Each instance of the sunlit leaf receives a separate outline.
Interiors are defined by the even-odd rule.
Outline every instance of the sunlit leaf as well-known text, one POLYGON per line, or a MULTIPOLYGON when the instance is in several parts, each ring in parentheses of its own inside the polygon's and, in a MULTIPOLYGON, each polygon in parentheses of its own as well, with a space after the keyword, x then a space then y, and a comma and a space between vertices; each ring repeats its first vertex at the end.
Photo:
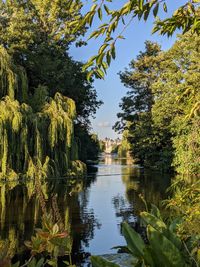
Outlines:
POLYGON ((121 267, 117 264, 113 263, 106 260, 101 257, 97 256, 92 256, 90 257, 92 264, 92 266, 95 267, 121 267))
POLYGON ((126 222, 122 224, 122 232, 124 237, 125 237, 127 244, 128 249, 133 253, 133 255, 140 257, 142 257, 144 254, 145 245, 144 242, 139 234, 131 227, 126 222))

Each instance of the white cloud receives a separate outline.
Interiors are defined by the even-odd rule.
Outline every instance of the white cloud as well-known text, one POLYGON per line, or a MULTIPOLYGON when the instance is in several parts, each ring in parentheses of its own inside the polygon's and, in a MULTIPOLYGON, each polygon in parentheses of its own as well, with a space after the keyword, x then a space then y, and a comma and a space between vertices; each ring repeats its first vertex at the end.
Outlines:
POLYGON ((99 122, 98 121, 97 126, 101 128, 106 128, 111 127, 111 123, 107 121, 103 121, 105 122, 99 122))

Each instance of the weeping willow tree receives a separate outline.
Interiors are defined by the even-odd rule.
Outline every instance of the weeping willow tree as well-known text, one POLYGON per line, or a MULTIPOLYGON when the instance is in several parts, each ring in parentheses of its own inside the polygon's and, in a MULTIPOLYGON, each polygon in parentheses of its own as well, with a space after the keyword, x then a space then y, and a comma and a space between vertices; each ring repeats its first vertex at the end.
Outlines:
POLYGON ((21 102, 26 102, 28 98, 28 85, 27 76, 25 70, 20 66, 15 66, 11 58, 7 52, 6 49, 1 46, 0 47, 0 87, 1 85, 0 92, 0 97, 9 96, 11 100, 17 99, 21 102))
POLYGON ((74 137, 74 127, 73 122, 76 115, 76 111, 75 104, 73 100, 58 93, 55 94, 53 99, 44 94, 41 95, 37 92, 45 92, 46 88, 41 86, 35 89, 35 94, 31 96, 28 90, 28 83, 26 74, 23 68, 14 65, 11 58, 3 47, 0 47, 0 137, 0 167, 1 179, 7 177, 16 178, 23 174, 28 177, 32 177, 39 171, 42 176, 55 176, 71 174, 76 174, 76 168, 79 175, 84 172, 85 166, 78 160, 77 147, 74 137))

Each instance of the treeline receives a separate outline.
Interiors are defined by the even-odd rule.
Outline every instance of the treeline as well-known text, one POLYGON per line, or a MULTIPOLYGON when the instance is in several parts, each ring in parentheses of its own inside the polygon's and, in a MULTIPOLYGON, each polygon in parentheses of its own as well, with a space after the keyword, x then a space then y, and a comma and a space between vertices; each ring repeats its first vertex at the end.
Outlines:
POLYGON ((90 133, 90 116, 93 116, 102 102, 97 100, 97 94, 91 83, 87 81, 87 72, 82 72, 82 63, 73 60, 69 54, 69 48, 71 44, 83 45, 81 38, 86 30, 83 26, 76 31, 72 31, 81 18, 82 3, 78 0, 73 2, 59 1, 36 1, 32 0, 20 1, 6 1, 0 1, 0 67, 0 102, 1 108, 0 115, 1 119, 0 124, 1 137, 0 144, 0 163, 2 176, 9 175, 14 177, 18 173, 33 174, 33 166, 40 165, 45 173, 47 168, 49 173, 56 175, 66 174, 67 169, 82 169, 81 162, 73 162, 80 158, 85 162, 92 149, 94 157, 96 155, 98 148, 90 133))
POLYGON ((172 183, 169 189, 170 194, 170 198, 164 201, 164 205, 168 222, 175 221, 176 228, 176 232, 183 242, 190 253, 190 262, 189 266, 197 266, 199 263, 199 241, 200 229, 199 225, 200 215, 200 184, 199 180, 200 168, 200 92, 199 88, 200 80, 200 37, 194 34, 188 33, 178 37, 174 45, 167 51, 162 51, 158 44, 148 41, 145 44, 145 50, 138 55, 135 60, 132 60, 128 69, 120 73, 120 77, 123 84, 129 89, 125 97, 123 97, 120 105, 122 110, 118 115, 119 120, 115 125, 115 129, 124 133, 124 138, 128 141, 130 151, 135 161, 147 168, 164 172, 173 172, 173 176, 172 183))
POLYGON ((131 153, 135 160, 143 166, 166 172, 175 171, 182 174, 193 175, 198 175, 200 171, 200 93, 199 89, 200 77, 200 37, 196 35, 188 33, 179 37, 171 49, 163 52, 158 44, 148 41, 145 44, 145 51, 139 53, 136 59, 131 62, 129 68, 119 74, 123 84, 129 89, 125 97, 123 97, 120 105, 122 112, 118 114, 119 121, 114 125, 117 131, 126 131, 126 135, 130 146, 131 153))

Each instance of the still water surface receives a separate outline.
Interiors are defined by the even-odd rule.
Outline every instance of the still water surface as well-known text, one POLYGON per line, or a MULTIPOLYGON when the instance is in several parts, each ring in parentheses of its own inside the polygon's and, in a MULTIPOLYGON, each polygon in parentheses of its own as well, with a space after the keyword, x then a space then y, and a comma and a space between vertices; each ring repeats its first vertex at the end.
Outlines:
MULTIPOLYGON (((120 232, 120 225, 122 221, 134 222, 135 218, 141 210, 144 210, 144 205, 139 196, 139 193, 143 195, 147 202, 157 204, 165 197, 165 190, 169 186, 170 180, 168 176, 147 172, 138 166, 134 166, 127 160, 118 159, 114 156, 106 155, 101 158, 97 166, 97 172, 89 174, 84 180, 72 181, 67 185, 61 180, 59 184, 54 181, 43 183, 42 190, 47 200, 50 199, 53 194, 57 193, 58 207, 66 229, 70 232, 72 247, 72 255, 74 263, 78 266, 90 266, 88 262, 89 255, 94 254, 102 254, 113 253, 112 247, 119 245, 125 245, 124 240, 120 232)), ((28 186, 17 184, 19 183, 2 184, 0 190, 1 197, 0 210, 1 214, 0 229, 0 242, 7 240, 12 243, 12 252, 18 260, 25 256, 25 250, 24 241, 29 240, 36 227, 40 227, 42 213, 34 187, 34 182, 29 181, 28 186)), ((47 201, 46 205, 52 205, 47 201)))

